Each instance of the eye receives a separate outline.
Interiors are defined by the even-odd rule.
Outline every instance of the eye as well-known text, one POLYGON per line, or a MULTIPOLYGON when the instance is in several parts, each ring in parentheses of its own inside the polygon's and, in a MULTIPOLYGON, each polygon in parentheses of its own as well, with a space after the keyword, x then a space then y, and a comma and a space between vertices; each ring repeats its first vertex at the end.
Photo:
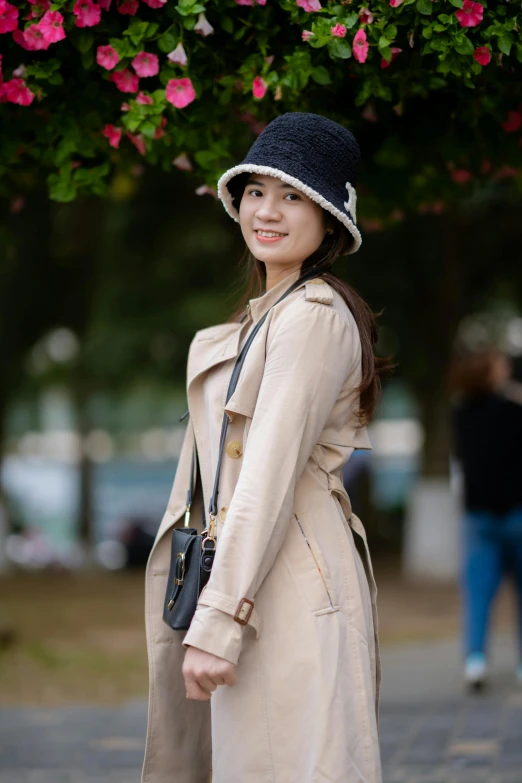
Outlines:
POLYGON ((293 193, 288 193, 287 195, 286 193, 285 199, 289 197, 290 197, 290 200, 301 200, 299 196, 297 194, 293 193))
POLYGON ((260 191, 257 189, 253 189, 248 191, 248 195, 251 195, 258 194, 262 195, 261 191, 260 191))

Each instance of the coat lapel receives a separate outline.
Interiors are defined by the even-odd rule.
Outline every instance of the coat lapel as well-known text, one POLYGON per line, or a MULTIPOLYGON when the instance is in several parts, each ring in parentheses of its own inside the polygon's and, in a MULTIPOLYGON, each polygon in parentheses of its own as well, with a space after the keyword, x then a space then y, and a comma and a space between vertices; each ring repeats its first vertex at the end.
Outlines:
POLYGON ((189 353, 187 365, 187 395, 195 379, 215 365, 226 361, 237 356, 238 352, 241 331, 243 324, 238 322, 219 324, 197 332, 192 342, 189 353))

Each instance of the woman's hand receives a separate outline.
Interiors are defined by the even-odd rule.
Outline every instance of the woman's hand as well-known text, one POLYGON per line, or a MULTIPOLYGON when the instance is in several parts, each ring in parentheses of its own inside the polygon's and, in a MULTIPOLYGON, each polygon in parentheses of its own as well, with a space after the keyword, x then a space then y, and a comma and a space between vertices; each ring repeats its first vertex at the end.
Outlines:
POLYGON ((231 686, 236 683, 236 666, 229 661, 195 647, 189 646, 185 655, 182 670, 185 681, 187 698, 204 701, 209 700, 213 691, 220 685, 225 684, 231 686))

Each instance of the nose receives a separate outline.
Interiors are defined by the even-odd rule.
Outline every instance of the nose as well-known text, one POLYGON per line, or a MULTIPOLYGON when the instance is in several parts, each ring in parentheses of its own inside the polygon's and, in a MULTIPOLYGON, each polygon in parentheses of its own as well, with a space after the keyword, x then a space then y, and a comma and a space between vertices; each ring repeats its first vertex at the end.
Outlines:
POLYGON ((277 222, 281 220, 281 214, 276 204, 276 198, 268 194, 266 194, 260 202, 256 212, 257 219, 261 222, 266 222, 273 221, 277 222))

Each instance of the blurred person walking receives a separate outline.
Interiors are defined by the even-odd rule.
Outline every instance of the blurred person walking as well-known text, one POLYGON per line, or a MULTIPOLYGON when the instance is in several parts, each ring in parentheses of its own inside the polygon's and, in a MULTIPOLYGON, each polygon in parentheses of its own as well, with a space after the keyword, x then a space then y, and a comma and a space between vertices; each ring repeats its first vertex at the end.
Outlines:
POLYGON ((498 350, 489 349, 455 357, 450 374, 451 387, 458 396, 453 412, 454 453, 462 468, 464 488, 464 512, 462 531, 462 560, 461 583, 464 617, 465 681, 471 689, 478 690, 485 685, 487 678, 487 645, 491 608, 498 589, 507 573, 512 575, 518 598, 518 640, 519 662, 516 672, 517 679, 522 683, 522 386, 510 380, 511 368, 509 359, 498 350))
POLYGON ((356 448, 371 448, 366 426, 375 411, 385 362, 373 356, 378 327, 369 307, 354 290, 330 271, 335 260, 357 250, 362 241, 355 221, 355 182, 360 152, 349 130, 317 114, 285 113, 266 126, 242 163, 223 174, 217 188, 227 212, 239 223, 245 242, 249 287, 243 302, 228 322, 198 331, 189 349, 187 391, 190 418, 168 506, 147 567, 146 614, 150 677, 149 721, 142 783, 208 783, 211 765, 213 783, 319 783, 381 783, 378 735, 380 667, 377 634, 376 591, 364 528, 352 509, 341 476, 342 467, 356 448), (201 473, 202 499, 191 510, 196 519, 209 506, 219 454, 220 432, 225 414, 229 420, 219 484, 219 508, 216 513, 217 547, 213 567, 186 635, 161 622, 170 558, 170 534, 174 526, 182 526, 195 437, 201 473), (226 396, 235 361, 251 333, 262 320, 229 401, 226 396), (363 558, 356 549, 355 537, 361 540, 363 558))

